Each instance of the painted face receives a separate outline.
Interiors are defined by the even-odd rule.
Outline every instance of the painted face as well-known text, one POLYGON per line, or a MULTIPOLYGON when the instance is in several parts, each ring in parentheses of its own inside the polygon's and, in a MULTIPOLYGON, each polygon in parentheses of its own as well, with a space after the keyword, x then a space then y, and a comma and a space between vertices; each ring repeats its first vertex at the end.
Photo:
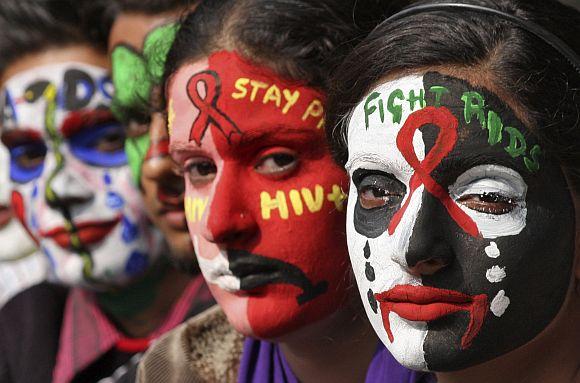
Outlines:
POLYGON ((16 260, 34 254, 36 249, 35 244, 19 222, 13 218, 13 211, 10 204, 9 167, 10 161, 8 152, 4 146, 0 145, 0 242, 2 245, 0 248, 0 262, 16 260))
POLYGON ((113 79, 116 91, 113 103, 115 115, 127 126, 126 152, 135 182, 142 189, 148 215, 155 225, 161 230, 170 246, 173 261, 187 270, 197 270, 197 263, 193 254, 193 249, 187 228, 183 207, 184 181, 174 170, 174 164, 169 156, 168 149, 169 140, 165 116, 157 111, 164 65, 167 53, 178 29, 175 23, 159 25, 159 23, 167 23, 166 17, 143 15, 124 15, 117 19, 111 33, 111 39, 114 44, 111 55, 113 79))
POLYGON ((341 225, 344 221, 343 203, 346 174, 334 164, 324 143, 323 124, 323 95, 298 83, 285 81, 266 68, 253 65, 231 52, 221 51, 206 59, 180 68, 171 80, 168 92, 169 98, 170 150, 175 160, 184 169, 186 184, 185 210, 189 228, 201 269, 214 295, 234 326, 241 332, 264 338, 279 336, 329 315, 340 307, 346 296, 346 248, 341 225))
POLYGON ((574 209, 562 171, 555 162, 541 155, 541 148, 527 129, 515 116, 514 112, 489 91, 472 87, 464 81, 432 72, 422 75, 405 77, 376 87, 355 109, 348 130, 349 156, 347 167, 352 179, 347 216, 347 236, 351 260, 365 308, 376 332, 394 356, 404 365, 411 368, 438 371, 458 370, 492 359, 528 342, 544 329, 558 313, 568 289, 574 252, 574 209))
POLYGON ((5 83, 2 140, 10 150, 10 176, 13 186, 12 202, 18 216, 37 241, 48 258, 55 278, 65 284, 97 288, 122 285, 143 273, 151 263, 158 241, 150 231, 141 207, 142 202, 137 189, 132 185, 124 149, 124 132, 120 124, 113 119, 108 109, 111 99, 111 84, 105 69, 78 62, 68 62, 25 70, 13 76, 5 83))

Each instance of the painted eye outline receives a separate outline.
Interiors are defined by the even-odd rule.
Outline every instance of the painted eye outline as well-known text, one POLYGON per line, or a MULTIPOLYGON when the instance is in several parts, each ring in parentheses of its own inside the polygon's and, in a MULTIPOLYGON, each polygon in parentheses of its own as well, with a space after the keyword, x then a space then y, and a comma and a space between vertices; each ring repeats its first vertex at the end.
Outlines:
POLYGON ((525 206, 525 201, 527 190, 527 185, 519 173, 512 169, 497 165, 479 165, 467 171, 458 178, 455 183, 449 187, 451 197, 457 204, 466 208, 478 214, 482 214, 492 216, 498 216, 507 215, 525 206))
POLYGON ((281 180, 286 179, 295 174, 299 167, 300 163, 297 152, 291 149, 284 147, 270 147, 260 152, 257 158, 257 160, 254 166, 254 171, 259 174, 265 177, 276 180, 281 180), (279 168, 275 169, 267 170, 266 165, 269 161, 276 162, 276 156, 281 157, 292 158, 291 162, 281 165, 275 163, 270 166, 279 168))
POLYGON ((85 163, 92 166, 110 168, 124 166, 128 164, 125 149, 125 129, 122 124, 116 121, 96 125, 92 127, 87 127, 68 138, 71 153, 76 157, 85 163), (102 150, 98 148, 99 140, 103 139, 108 136, 106 134, 117 133, 122 140, 119 144, 119 148, 111 151, 102 150))
POLYGON ((12 181, 20 184, 24 184, 38 178, 42 175, 44 168, 44 162, 47 152, 47 146, 41 141, 21 144, 9 148, 10 156, 10 176, 12 181), (22 165, 19 161, 20 157, 24 155, 32 149, 40 150, 39 164, 34 166, 28 167, 22 165))
POLYGON ((400 206, 406 193, 406 186, 393 176, 393 175, 379 171, 359 169, 353 175, 353 182, 357 190, 358 197, 357 201, 359 206, 364 210, 370 211, 380 209, 392 209, 400 206), (373 193, 373 197, 365 198, 366 193, 373 193))
POLYGON ((179 173, 188 179, 190 183, 193 187, 200 188, 213 182, 217 175, 217 166, 211 158, 204 156, 197 156, 189 158, 185 161, 179 173), (210 165, 206 170, 200 171, 200 165, 210 165), (206 174, 204 174, 207 170, 211 171, 206 174), (197 171, 197 174, 193 173, 197 171))

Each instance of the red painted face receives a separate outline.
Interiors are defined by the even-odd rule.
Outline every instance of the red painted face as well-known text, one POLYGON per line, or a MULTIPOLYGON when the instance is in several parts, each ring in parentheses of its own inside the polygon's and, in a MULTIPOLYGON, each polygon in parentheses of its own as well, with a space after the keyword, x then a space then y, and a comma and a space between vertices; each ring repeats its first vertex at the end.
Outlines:
POLYGON ((251 64, 232 52, 220 51, 203 60, 182 66, 171 79, 168 90, 169 107, 170 149, 172 156, 183 169, 186 182, 185 208, 189 228, 201 269, 215 297, 236 329, 245 334, 266 338, 276 337, 328 316, 339 308, 347 298, 348 270, 346 241, 344 233, 345 217, 342 205, 348 185, 346 175, 333 161, 325 145, 323 111, 324 95, 299 83, 283 80, 269 69, 251 64))

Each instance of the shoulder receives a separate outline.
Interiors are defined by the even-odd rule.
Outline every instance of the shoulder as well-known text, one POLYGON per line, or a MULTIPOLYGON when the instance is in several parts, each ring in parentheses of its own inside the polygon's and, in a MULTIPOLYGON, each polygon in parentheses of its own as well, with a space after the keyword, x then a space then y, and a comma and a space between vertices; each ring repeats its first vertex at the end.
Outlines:
POLYGON ((46 283, 41 283, 25 290, 14 297, 4 306, 0 312, 0 369, 8 371, 13 381, 32 382, 50 381, 56 358, 64 309, 69 289, 63 287, 46 283))
POLYGON ((233 329, 222 310, 216 305, 189 320, 168 333, 154 343, 146 353, 140 363, 138 371, 138 382, 170 382, 174 383, 205 382, 236 382, 242 350, 244 337, 233 329))

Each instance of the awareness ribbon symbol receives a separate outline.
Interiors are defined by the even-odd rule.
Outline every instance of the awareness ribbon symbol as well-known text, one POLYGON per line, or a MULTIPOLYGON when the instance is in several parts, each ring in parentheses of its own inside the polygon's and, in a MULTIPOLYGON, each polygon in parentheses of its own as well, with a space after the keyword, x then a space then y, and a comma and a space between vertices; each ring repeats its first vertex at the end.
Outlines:
POLYGON ((395 214, 388 228, 389 235, 393 234, 401 220, 408 206, 413 194, 420 185, 424 185, 426 190, 440 201, 454 220, 465 232, 474 237, 479 237, 479 231, 476 224, 451 198, 446 190, 431 177, 431 173, 452 150, 457 142, 457 134, 458 120, 447 108, 443 107, 438 108, 430 106, 411 114, 397 136, 397 146, 407 162, 415 171, 410 181, 410 193, 404 204, 395 214), (439 134, 433 147, 421 163, 418 159, 413 146, 413 139, 415 131, 428 124, 432 124, 439 128, 439 134))
POLYGON ((191 77, 187 85, 187 90, 188 96, 195 107, 199 109, 199 114, 193 122, 190 134, 190 141, 194 141, 201 146, 201 141, 210 124, 218 128, 222 134, 226 137, 228 143, 231 143, 231 137, 235 134, 241 134, 241 132, 235 124, 225 113, 218 109, 217 102, 221 93, 221 81, 218 75, 215 71, 207 70, 198 73, 191 77), (200 96, 198 85, 201 83, 205 84, 206 93, 205 97, 200 96))

